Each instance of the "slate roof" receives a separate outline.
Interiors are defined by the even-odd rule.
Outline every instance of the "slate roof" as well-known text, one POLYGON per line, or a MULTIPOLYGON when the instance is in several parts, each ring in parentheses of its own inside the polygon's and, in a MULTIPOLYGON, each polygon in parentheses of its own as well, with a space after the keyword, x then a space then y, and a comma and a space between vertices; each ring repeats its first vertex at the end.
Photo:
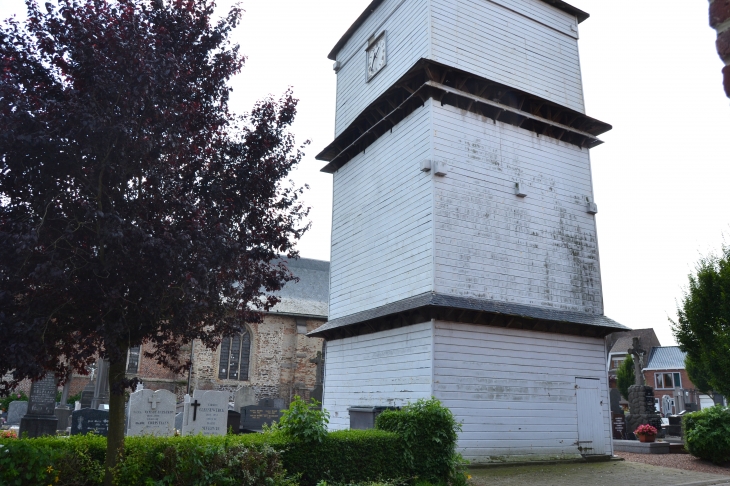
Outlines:
POLYGON ((682 351, 678 346, 668 346, 664 347, 656 347, 652 348, 648 362, 644 370, 671 370, 684 369, 686 353, 682 351))
POLYGON ((314 317, 326 319, 328 315, 329 277, 330 262, 302 258, 286 262, 289 268, 295 276, 299 277, 299 282, 289 281, 279 293, 281 301, 269 313, 307 317, 314 317))
MULTIPOLYGON (((367 19, 384 0, 373 0, 337 43, 328 56, 329 59, 335 61, 338 53, 344 46, 347 42, 367 19)), ((556 8, 575 16, 580 23, 589 18, 589 14, 561 0, 541 0, 544 2, 551 5, 556 8)))
POLYGON ((327 331, 356 324, 385 316, 423 307, 440 307, 473 310, 504 315, 559 322, 563 322, 621 330, 628 330, 628 328, 605 316, 543 308, 511 303, 475 299, 431 293, 426 293, 376 308, 329 321, 308 335, 313 336, 320 336, 327 331))
POLYGON ((622 353, 627 354, 628 349, 632 347, 634 337, 641 337, 641 346, 645 349, 656 347, 660 347, 661 345, 652 327, 645 329, 638 329, 623 333, 613 334, 607 337, 609 341, 610 349, 609 353, 622 353), (613 344, 610 345, 611 340, 613 340, 613 344))

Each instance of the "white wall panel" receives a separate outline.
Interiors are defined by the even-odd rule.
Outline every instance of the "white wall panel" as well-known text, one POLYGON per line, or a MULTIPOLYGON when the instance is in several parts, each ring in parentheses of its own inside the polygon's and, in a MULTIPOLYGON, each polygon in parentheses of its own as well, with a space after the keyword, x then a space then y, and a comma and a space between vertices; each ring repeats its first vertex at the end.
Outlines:
POLYGON ((337 55, 337 60, 343 64, 337 76, 337 108, 335 136, 339 135, 365 108, 388 89, 414 65, 419 59, 427 57, 429 48, 428 0, 385 0, 370 16, 360 28, 348 41, 337 55), (387 37, 387 65, 371 80, 367 82, 366 57, 367 42, 371 35, 376 35, 385 30, 387 37))
POLYGON ((432 391, 432 345, 433 341, 432 322, 424 323, 392 330, 327 342, 326 376, 323 405, 330 413, 329 430, 349 429, 348 407, 356 406, 401 406, 421 398, 430 398, 432 391))
POLYGON ((334 195, 330 285, 329 318, 334 319, 431 291, 433 287, 433 185, 431 176, 419 170, 420 161, 430 156, 430 103, 417 110, 334 174, 334 195))
POLYGON ((459 445, 465 457, 477 463, 501 461, 540 460, 578 456, 578 425, 575 383, 577 377, 599 379, 604 419, 602 429, 610 445, 610 418, 604 344, 602 339, 582 337, 436 321, 434 335, 434 395, 463 422, 459 445))
POLYGON ((431 59, 531 93, 580 112, 585 110, 576 32, 572 31, 571 25, 577 26, 573 17, 537 0, 432 0, 432 36, 431 59))
POLYGON ((595 217, 586 212, 586 198, 593 198, 589 151, 509 125, 498 123, 453 107, 433 105, 434 159, 447 162, 448 176, 435 179, 435 290, 441 293, 602 315, 603 310, 595 217), (528 197, 515 197, 514 187, 519 181, 528 197))

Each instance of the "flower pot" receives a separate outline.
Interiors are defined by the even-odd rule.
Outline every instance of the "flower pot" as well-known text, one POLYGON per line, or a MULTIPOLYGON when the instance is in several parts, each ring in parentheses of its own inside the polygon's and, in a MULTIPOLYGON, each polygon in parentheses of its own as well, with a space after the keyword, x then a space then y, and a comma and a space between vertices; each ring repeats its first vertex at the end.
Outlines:
POLYGON ((641 434, 643 435, 638 435, 640 442, 645 443, 655 442, 656 436, 657 435, 653 435, 641 434))

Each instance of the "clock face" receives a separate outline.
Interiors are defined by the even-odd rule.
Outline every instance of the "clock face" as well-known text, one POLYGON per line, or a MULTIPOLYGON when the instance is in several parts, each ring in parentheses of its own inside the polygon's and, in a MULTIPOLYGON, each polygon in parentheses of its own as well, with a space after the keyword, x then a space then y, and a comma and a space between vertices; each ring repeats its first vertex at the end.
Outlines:
POLYGON ((367 66, 368 80, 375 76, 386 64, 386 37, 383 33, 377 40, 373 42, 367 50, 367 66))

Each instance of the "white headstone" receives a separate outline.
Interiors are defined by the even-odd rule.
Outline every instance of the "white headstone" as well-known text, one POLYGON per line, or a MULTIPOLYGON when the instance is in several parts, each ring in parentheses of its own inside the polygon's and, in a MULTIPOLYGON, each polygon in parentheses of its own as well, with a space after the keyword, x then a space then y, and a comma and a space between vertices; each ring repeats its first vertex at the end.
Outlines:
POLYGON ((175 428, 176 396, 172 392, 165 390, 152 391, 147 388, 130 394, 129 407, 129 422, 127 435, 132 436, 148 435, 161 436, 174 436, 175 428))
POLYGON ((234 401, 234 405, 233 410, 240 413, 242 407, 257 405, 258 401, 257 402, 255 392, 253 388, 244 386, 237 390, 235 394, 234 401))
POLYGON ((229 396, 228 392, 195 390, 191 401, 186 397, 183 420, 182 431, 182 435, 195 435, 199 434, 208 435, 225 435, 227 431, 228 408, 229 396))
POLYGON ((76 400, 74 410, 81 410, 81 402, 76 400))

